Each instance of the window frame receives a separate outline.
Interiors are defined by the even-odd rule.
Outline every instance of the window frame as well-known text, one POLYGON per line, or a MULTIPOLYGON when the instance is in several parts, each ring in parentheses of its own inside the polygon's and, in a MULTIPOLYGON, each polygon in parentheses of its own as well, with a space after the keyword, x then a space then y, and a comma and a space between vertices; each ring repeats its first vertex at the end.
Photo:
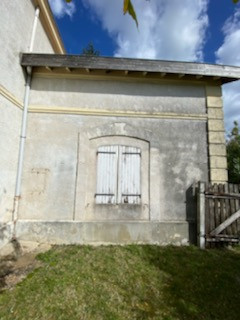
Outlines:
POLYGON ((150 142, 136 137, 121 135, 103 135, 91 138, 87 136, 81 135, 80 138, 81 143, 79 150, 79 167, 77 199, 77 207, 82 220, 87 221, 144 221, 149 220, 150 216, 150 165, 150 142), (106 205, 96 204, 95 198, 97 178, 97 153, 98 147, 105 145, 124 145, 133 146, 141 148, 141 205, 131 205, 127 204, 119 205, 106 205))

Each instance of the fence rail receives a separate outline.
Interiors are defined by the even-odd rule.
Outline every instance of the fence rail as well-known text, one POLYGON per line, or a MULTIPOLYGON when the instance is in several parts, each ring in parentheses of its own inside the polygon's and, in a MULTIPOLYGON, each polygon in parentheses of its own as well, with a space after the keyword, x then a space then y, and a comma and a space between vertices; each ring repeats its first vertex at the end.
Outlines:
POLYGON ((240 239, 240 185, 234 184, 218 184, 204 183, 200 182, 199 185, 198 208, 198 224, 199 246, 202 247, 214 247, 218 243, 237 243, 240 239))

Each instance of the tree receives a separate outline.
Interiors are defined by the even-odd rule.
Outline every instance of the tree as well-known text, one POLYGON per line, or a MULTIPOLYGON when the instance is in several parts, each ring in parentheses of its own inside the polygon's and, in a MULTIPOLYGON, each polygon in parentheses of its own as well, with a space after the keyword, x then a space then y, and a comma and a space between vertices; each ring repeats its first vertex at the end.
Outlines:
POLYGON ((234 183, 240 184, 240 129, 237 121, 234 121, 234 126, 228 138, 227 145, 227 156, 228 170, 229 182, 234 183))
POLYGON ((81 54, 83 55, 92 56, 99 56, 100 54, 100 53, 97 49, 96 51, 92 42, 89 42, 86 48, 83 49, 81 54))

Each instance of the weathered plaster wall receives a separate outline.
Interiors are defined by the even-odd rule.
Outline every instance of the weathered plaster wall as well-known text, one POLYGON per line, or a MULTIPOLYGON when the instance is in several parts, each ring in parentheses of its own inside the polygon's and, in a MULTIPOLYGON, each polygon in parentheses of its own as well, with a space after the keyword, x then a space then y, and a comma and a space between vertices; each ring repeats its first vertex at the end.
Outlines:
POLYGON ((131 111, 158 112, 171 112, 183 114, 201 114, 206 113, 205 91, 204 86, 191 85, 185 86, 180 82, 174 83, 161 82, 161 84, 154 82, 145 83, 141 82, 109 80, 64 79, 45 78, 35 77, 32 84, 33 90, 31 94, 30 105, 39 106, 76 108, 77 109, 83 108, 91 110, 95 109, 131 111))
POLYGON ((12 226, 10 222, 12 218, 13 203, 15 187, 18 150, 19 135, 20 129, 21 109, 17 108, 13 103, 9 101, 1 95, 0 96, 0 157, 0 247, 5 244, 9 241, 12 235, 12 226))
POLYGON ((188 245, 188 224, 185 222, 177 222, 173 223, 163 222, 133 222, 129 221, 123 222, 119 221, 97 222, 90 222, 48 221, 37 221, 19 220, 17 224, 17 237, 20 241, 22 240, 42 242, 46 242, 54 244, 106 244, 126 244, 137 243, 135 244, 147 243, 165 245, 169 244, 180 245, 188 245))
MULTIPOLYGON (((28 51, 30 42, 35 12, 32 2, 28 0, 10 0, 12 1, 2 0, 0 3, 0 10, 1 14, 0 21, 0 60, 1 64, 0 81, 0 176, 0 248, 11 236, 12 225, 6 223, 12 220, 12 215, 18 154, 23 100, 25 88, 25 78, 23 70, 20 65, 20 53, 28 51)), ((34 47, 34 52, 39 52, 52 53, 53 50, 39 20, 36 33, 36 41, 34 47)))
POLYGON ((18 148, 19 136, 20 128, 21 110, 0 95, 0 115, 1 113, 0 122, 0 182, 0 221, 5 222, 10 221, 12 217, 13 202, 15 186, 16 174, 17 160, 18 154, 17 152, 18 148))
POLYGON ((77 206, 80 210, 74 213, 77 220, 83 220, 87 194, 88 188, 86 184, 91 175, 88 171, 88 163, 92 161, 91 157, 88 134, 93 130, 100 131, 100 135, 131 137, 144 137, 150 143, 150 164, 154 171, 149 171, 152 176, 151 183, 155 183, 152 189, 156 196, 152 198, 155 208, 151 213, 151 220, 186 220, 186 192, 193 182, 200 180, 207 180, 207 159, 205 122, 182 120, 129 119, 123 118, 69 116, 63 115, 43 115, 31 114, 29 118, 29 131, 26 152, 22 200, 20 209, 20 217, 25 219, 39 219, 43 220, 47 218, 63 220, 73 219, 77 163, 79 163, 78 182, 80 190, 77 195, 77 206), (120 133, 118 127, 123 128, 120 133), (78 141, 78 134, 82 137, 78 141))
MULTIPOLYGON (((0 80, 0 84, 12 94, 22 101, 24 92, 24 86, 25 80, 23 71, 20 65, 20 53, 29 51, 30 42, 35 12, 34 6, 30 0, 21 0, 21 4, 19 4, 19 0, 1 0, 0 5, 1 18, 0 21, 0 48, 1 46, 0 55, 1 67, 0 80)), ((34 47, 34 52, 48 53, 52 53, 53 51, 49 41, 39 21, 36 34, 36 41, 34 47)))
POLYGON ((38 21, 36 33, 36 39, 34 43, 33 49, 33 53, 54 53, 54 51, 47 35, 39 19, 38 21))
POLYGON ((167 233, 169 239, 186 242, 188 238, 188 222, 196 223, 195 201, 191 187, 194 182, 208 180, 208 160, 206 122, 206 103, 204 86, 179 85, 168 83, 158 84, 113 82, 103 81, 90 81, 58 79, 52 81, 40 78, 34 80, 30 104, 32 109, 41 106, 41 113, 30 113, 24 171, 22 195, 20 206, 19 236, 26 238, 37 230, 41 237, 48 236, 53 240, 59 234, 53 221, 62 221, 63 234, 61 240, 70 242, 75 240, 93 242, 121 242, 122 237, 118 238, 117 234, 124 228, 132 228, 139 231, 129 233, 133 242, 144 241, 143 227, 148 230, 147 242, 165 243, 167 239, 162 231, 160 236, 154 236, 155 232, 154 222, 163 224, 158 230, 164 230, 164 222, 170 226, 167 233), (149 190, 137 217, 135 211, 120 207, 115 210, 116 217, 107 207, 101 209, 96 206, 94 197, 96 180, 96 148, 99 143, 93 142, 106 137, 105 143, 129 144, 129 139, 137 139, 146 143, 147 161, 142 167, 142 183, 149 190), (91 116, 64 114, 50 114, 52 109, 63 106, 65 113, 84 108, 98 110, 99 116, 91 116), (66 235, 71 228, 66 221, 74 223, 77 229, 75 237, 67 239, 66 235), (126 113, 125 117, 117 117, 114 113, 115 109, 122 110, 126 113), (174 119, 168 119, 163 116, 171 111, 175 113, 174 119), (160 111, 160 118, 151 119, 151 113, 160 111), (112 110, 113 116, 104 116, 103 110, 112 110), (127 117, 127 111, 135 111, 136 115, 131 118, 127 117), (138 112, 147 111, 149 116, 139 117, 138 112), (115 221, 117 232, 113 231, 110 221, 115 221), (140 220, 151 223, 147 227, 139 224, 140 220), (103 233, 115 234, 107 240, 103 233), (125 222, 125 226, 118 226, 120 220, 125 222), (180 117, 183 113, 189 115, 185 118, 180 117), (98 227, 96 221, 102 221, 98 227), (102 232, 96 231, 102 228, 102 232))

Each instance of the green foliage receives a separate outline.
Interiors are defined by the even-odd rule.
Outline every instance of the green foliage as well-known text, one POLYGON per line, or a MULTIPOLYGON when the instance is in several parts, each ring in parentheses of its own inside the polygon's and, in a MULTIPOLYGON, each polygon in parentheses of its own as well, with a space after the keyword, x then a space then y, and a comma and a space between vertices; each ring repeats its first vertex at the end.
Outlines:
POLYGON ((195 247, 162 247, 151 245, 131 245, 127 246, 101 246, 97 247, 85 246, 60 246, 38 256, 43 265, 32 273, 14 289, 3 292, 0 296, 0 320, 25 320, 29 319, 50 320, 131 320, 135 319, 142 320, 148 319, 155 320, 214 320, 218 319, 231 320, 239 319, 239 308, 240 292, 239 288, 240 270, 240 252, 233 250, 201 250, 195 247))
POLYGON ((229 182, 233 183, 240 184, 240 131, 239 126, 237 121, 234 121, 234 126, 227 142, 227 158, 228 166, 229 182))
POLYGON ((92 42, 89 42, 86 48, 83 49, 81 54, 83 55, 90 56, 99 56, 100 54, 100 53, 97 49, 96 51, 92 42))

